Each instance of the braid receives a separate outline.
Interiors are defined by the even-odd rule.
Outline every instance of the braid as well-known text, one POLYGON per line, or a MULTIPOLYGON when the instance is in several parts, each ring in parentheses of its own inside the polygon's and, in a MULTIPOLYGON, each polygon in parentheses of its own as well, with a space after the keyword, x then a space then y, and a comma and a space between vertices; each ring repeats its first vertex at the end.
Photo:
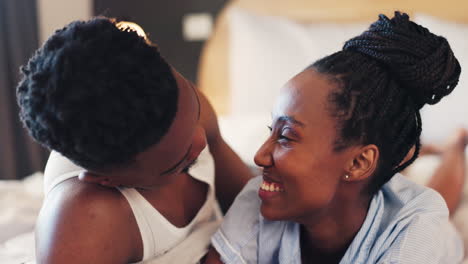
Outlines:
POLYGON ((339 151, 354 144, 375 144, 379 149, 380 154, 377 169, 369 187, 370 194, 374 193, 396 173, 402 171, 416 159, 420 150, 420 137, 422 129, 420 110, 425 104, 434 104, 453 90, 458 82, 461 68, 445 38, 434 35, 425 28, 410 21, 408 15, 397 12, 392 20, 383 15, 364 33, 346 42, 342 50, 315 62, 310 67, 320 73, 325 74, 338 84, 336 89, 329 96, 330 113, 338 120, 337 125, 338 137, 335 142, 335 151, 339 151), (416 147, 414 153, 408 161, 402 162, 412 147, 416 147))
POLYGON ((394 19, 390 19, 383 15, 379 15, 380 19, 371 25, 370 29, 345 43, 343 50, 355 50, 385 64, 396 77, 399 81, 401 86, 408 88, 409 83, 411 86, 410 90, 416 94, 416 106, 419 110, 424 104, 434 104, 440 101, 441 98, 451 93, 457 84, 461 69, 446 39, 442 37, 434 35, 427 29, 410 21, 407 14, 396 12, 394 19), (430 90, 426 89, 430 86, 430 90))

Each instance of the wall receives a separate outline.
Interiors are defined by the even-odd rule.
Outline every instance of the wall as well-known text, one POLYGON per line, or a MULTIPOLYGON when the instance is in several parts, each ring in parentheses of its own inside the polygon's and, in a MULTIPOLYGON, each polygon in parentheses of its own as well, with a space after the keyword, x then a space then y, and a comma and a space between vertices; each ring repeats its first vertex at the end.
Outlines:
POLYGON ((56 30, 64 26, 73 20, 82 19, 82 20, 90 18, 92 14, 92 0, 37 0, 39 31, 39 40, 41 44, 56 30))
POLYGON ((54 31, 77 19, 87 19, 94 15, 104 15, 134 21, 141 25, 149 34, 151 39, 157 43, 166 59, 178 70, 189 79, 195 82, 197 74, 200 54, 202 47, 204 43, 204 39, 192 40, 187 39, 183 32, 184 20, 184 16, 189 15, 208 15, 213 23, 216 16, 221 8, 225 4, 226 0, 206 0, 202 1, 182 0, 143 0, 132 2, 124 0, 38 0, 39 28, 40 33, 39 37, 40 43, 47 39, 54 31))
MULTIPOLYGON (((188 79, 195 82, 198 68, 200 52, 204 43, 204 39, 194 40, 187 39, 183 32, 184 24, 184 18, 188 15, 206 15, 213 21, 220 10, 225 4, 226 0, 206 0, 202 1, 184 0, 143 0, 131 2, 124 0, 95 0, 94 7, 94 15, 104 15, 133 21, 142 26, 149 35, 151 40, 155 42, 160 48, 162 54, 172 65, 188 79)), ((195 29, 200 29, 195 24, 195 29)))

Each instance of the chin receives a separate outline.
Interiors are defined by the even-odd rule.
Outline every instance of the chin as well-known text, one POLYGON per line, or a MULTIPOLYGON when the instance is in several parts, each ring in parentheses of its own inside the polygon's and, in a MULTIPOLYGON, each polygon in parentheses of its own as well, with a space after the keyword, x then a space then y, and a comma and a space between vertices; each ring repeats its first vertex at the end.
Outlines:
POLYGON ((285 215, 279 212, 280 211, 276 209, 269 206, 266 206, 263 202, 260 208, 260 209, 260 211, 261 215, 266 219, 272 221, 276 221, 287 220, 285 215))

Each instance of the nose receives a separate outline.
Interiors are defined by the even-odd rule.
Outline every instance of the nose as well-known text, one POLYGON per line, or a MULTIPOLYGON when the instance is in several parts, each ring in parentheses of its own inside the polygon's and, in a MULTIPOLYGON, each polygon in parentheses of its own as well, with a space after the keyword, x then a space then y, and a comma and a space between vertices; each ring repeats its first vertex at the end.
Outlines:
POLYGON ((268 138, 259 149, 256 153, 254 157, 254 161, 258 166, 263 167, 269 167, 273 165, 272 150, 272 144, 268 138))

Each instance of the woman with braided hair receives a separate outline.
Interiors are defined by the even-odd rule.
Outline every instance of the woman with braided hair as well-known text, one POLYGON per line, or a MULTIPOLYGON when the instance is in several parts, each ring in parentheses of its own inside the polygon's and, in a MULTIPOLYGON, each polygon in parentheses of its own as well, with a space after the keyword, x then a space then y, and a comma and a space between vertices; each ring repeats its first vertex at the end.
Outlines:
POLYGON ((283 88, 272 114, 271 135, 254 156, 256 164, 263 168, 263 175, 251 180, 239 195, 227 214, 221 227, 212 239, 213 246, 207 258, 207 263, 337 263, 341 264, 382 263, 403 264, 460 263, 463 257, 462 241, 449 221, 449 212, 442 196, 432 189, 410 182, 399 173, 416 159, 420 150, 421 121, 420 110, 425 104, 435 104, 452 91, 457 84, 461 69, 446 39, 435 35, 425 28, 410 21, 408 15, 396 12, 392 20, 383 15, 362 34, 346 42, 342 50, 319 60, 290 80, 283 88))

